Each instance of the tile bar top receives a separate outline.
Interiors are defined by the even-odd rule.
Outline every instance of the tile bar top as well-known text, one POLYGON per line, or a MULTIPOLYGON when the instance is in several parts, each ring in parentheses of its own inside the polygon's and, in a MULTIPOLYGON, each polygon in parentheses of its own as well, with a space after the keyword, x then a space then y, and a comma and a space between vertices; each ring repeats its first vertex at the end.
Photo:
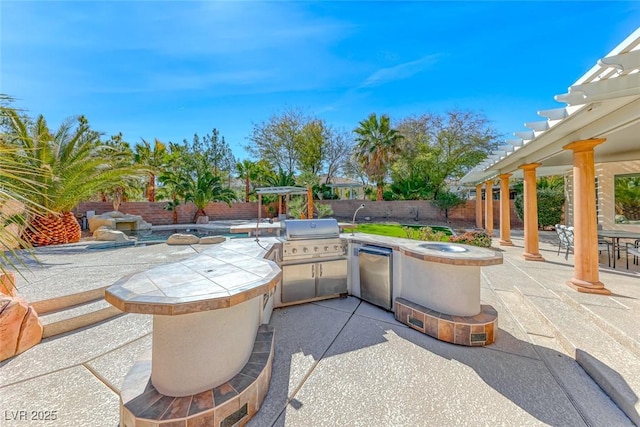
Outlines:
POLYGON ((501 254, 493 249, 455 243, 451 244, 442 242, 434 242, 418 241, 409 239, 357 233, 353 236, 344 233, 340 237, 356 244, 365 244, 378 245, 390 248, 407 256, 421 260, 444 264, 467 266, 485 266, 502 264, 503 258, 501 254), (447 249, 454 249, 448 252, 447 249))
POLYGON ((159 315, 179 315, 226 308, 239 304, 266 293, 275 287, 281 275, 281 270, 274 262, 264 258, 277 241, 272 238, 261 239, 261 246, 251 239, 230 240, 214 246, 191 258, 178 262, 155 267, 146 271, 125 276, 106 290, 105 299, 123 312, 159 315))

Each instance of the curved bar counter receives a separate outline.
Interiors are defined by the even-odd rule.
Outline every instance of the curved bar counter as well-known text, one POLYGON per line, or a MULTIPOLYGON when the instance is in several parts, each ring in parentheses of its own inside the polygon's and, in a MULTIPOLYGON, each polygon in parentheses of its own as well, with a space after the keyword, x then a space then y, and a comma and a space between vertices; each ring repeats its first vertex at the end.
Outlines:
MULTIPOLYGON (((186 260, 152 268, 146 271, 124 277, 106 290, 105 299, 121 311, 153 315, 153 337, 150 380, 155 396, 161 396, 154 405, 168 398, 179 401, 209 392, 215 401, 209 410, 196 412, 193 417, 205 419, 209 416, 219 419, 221 415, 215 413, 217 402, 221 402, 220 394, 225 390, 225 384, 236 384, 241 377, 247 383, 250 378, 245 371, 256 357, 256 349, 262 347, 272 349, 271 343, 258 343, 258 331, 264 306, 265 296, 269 296, 281 278, 281 270, 274 262, 264 258, 268 251, 254 245, 250 247, 224 242, 186 260)), ((133 426, 140 422, 161 426, 162 422, 153 422, 153 410, 139 406, 136 402, 145 401, 143 392, 123 399, 123 426, 133 426)), ((252 382, 266 394, 263 376, 255 375, 252 382)), ((270 373, 271 350, 264 358, 263 371, 270 373)), ((255 404, 247 413, 257 410, 255 404)), ((239 389, 228 386, 232 391, 239 389)))
POLYGON ((488 345, 495 341, 494 331, 497 327, 497 312, 490 306, 480 304, 480 268, 503 263, 502 254, 492 249, 454 243, 417 241, 407 239, 357 234, 346 238, 356 245, 376 245, 391 248, 400 260, 394 261, 393 309, 397 320, 411 327, 440 340, 462 345, 488 345))
MULTIPOLYGON (((285 305, 280 297, 282 272, 277 264, 270 260, 280 249, 280 241, 274 238, 260 239, 269 246, 265 248, 248 239, 228 240, 190 258, 124 277, 106 290, 105 299, 124 312, 153 315, 152 361, 135 365, 127 375, 121 395, 122 427, 145 426, 180 426, 195 422, 216 425, 232 425, 253 415, 258 409, 267 392, 273 357, 273 332, 260 325, 268 322, 273 308, 285 305)), ((392 306, 396 319, 412 328, 441 340, 462 345, 487 345, 494 341, 498 315, 492 307, 480 304, 480 267, 503 263, 501 254, 493 250, 466 245, 420 241, 363 234, 350 235, 344 234, 340 237, 350 243, 347 258, 349 264, 348 293, 360 298, 358 245, 375 245, 392 249, 393 276, 391 282, 392 306)))

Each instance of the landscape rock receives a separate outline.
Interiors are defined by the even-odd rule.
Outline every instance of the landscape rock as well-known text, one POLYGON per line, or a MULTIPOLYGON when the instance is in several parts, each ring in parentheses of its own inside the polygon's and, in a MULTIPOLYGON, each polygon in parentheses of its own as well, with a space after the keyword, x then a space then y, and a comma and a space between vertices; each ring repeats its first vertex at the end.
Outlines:
POLYGON ((223 242, 227 239, 226 238, 222 236, 204 236, 206 237, 201 237, 199 240, 199 244, 218 244, 223 242))
POLYGON ((111 229, 121 230, 119 229, 128 230, 145 230, 151 228, 151 224, 144 221, 140 215, 133 215, 127 214, 117 211, 112 211, 99 215, 95 215, 89 218, 88 221, 89 229, 92 233, 100 227, 104 226, 111 229))
POLYGON ((108 241, 121 242, 125 242, 131 240, 121 231, 115 230, 104 227, 99 227, 93 234, 94 238, 98 241, 108 241))
POLYGON ((0 295, 0 362, 18 354, 37 344, 41 341, 43 328, 37 314, 22 298, 0 295))
POLYGON ((13 272, 5 271, 4 273, 0 271, 0 293, 9 296, 16 296, 15 278, 15 274, 13 272))
POLYGON ((176 233, 172 235, 167 239, 166 244, 169 245, 185 245, 198 244, 200 240, 196 235, 176 233))

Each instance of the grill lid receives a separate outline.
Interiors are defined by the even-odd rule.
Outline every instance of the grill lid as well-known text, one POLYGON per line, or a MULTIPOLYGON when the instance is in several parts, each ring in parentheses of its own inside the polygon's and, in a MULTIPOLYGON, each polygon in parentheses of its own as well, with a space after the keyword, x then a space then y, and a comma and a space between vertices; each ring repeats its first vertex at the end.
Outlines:
POLYGON ((285 230, 285 240, 291 240, 316 239, 323 239, 339 237, 339 227, 336 219, 313 219, 309 220, 284 220, 285 230))

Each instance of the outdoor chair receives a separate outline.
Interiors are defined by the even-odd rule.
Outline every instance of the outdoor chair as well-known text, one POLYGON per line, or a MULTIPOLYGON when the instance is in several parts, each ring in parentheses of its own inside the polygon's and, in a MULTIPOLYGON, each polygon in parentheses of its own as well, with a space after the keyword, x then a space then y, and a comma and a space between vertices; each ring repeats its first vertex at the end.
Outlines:
POLYGON ((640 257, 640 240, 636 240, 635 242, 631 243, 629 242, 625 243, 626 247, 626 268, 629 269, 629 255, 633 255, 633 261, 634 265, 638 265, 638 257, 640 257))
POLYGON ((604 251, 606 251, 607 255, 608 266, 611 267, 611 256, 612 256, 610 248, 611 244, 607 240, 603 239, 598 239, 597 245, 599 254, 600 254, 604 251))
POLYGON ((557 254, 559 255, 562 248, 566 248, 565 256, 565 260, 569 259, 568 258, 569 251, 573 249, 574 236, 573 235, 573 227, 567 227, 563 225, 556 224, 555 228, 558 236, 559 241, 558 252, 557 254))

